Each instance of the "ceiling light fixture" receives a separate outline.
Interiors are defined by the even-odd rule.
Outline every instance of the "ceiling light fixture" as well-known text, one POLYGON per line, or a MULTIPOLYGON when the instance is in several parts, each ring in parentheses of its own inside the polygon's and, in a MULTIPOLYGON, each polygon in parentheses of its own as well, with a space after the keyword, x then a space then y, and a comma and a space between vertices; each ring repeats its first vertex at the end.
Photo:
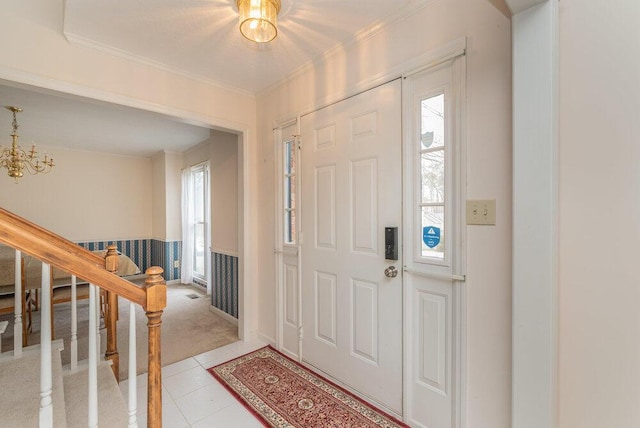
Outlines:
POLYGON ((239 12, 239 27, 240 31, 245 38, 257 43, 264 43, 272 41, 277 35, 277 16, 281 7, 281 0, 237 0, 237 4, 239 12))
POLYGON ((34 145, 29 152, 25 152, 18 144, 18 140, 19 136, 17 132, 18 126, 16 117, 16 113, 22 112, 22 108, 11 106, 4 107, 13 113, 13 119, 12 123, 13 131, 11 135, 12 139, 12 144, 10 148, 6 148, 0 152, 0 167, 6 167, 10 177, 14 178, 16 183, 24 174, 25 169, 32 174, 43 173, 49 173, 54 166, 52 158, 48 158, 48 154, 45 154, 44 160, 40 160, 34 145))

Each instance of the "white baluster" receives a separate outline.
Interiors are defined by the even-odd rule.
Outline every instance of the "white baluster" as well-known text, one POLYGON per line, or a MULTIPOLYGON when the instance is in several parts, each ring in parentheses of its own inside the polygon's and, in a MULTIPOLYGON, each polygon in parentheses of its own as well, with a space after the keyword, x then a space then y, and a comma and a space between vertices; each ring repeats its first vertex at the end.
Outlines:
POLYGON ((100 332, 101 312, 101 289, 96 286, 95 293, 95 297, 96 299, 94 303, 96 308, 95 316, 96 318, 96 341, 97 353, 98 359, 100 359, 101 351, 101 336, 100 332))
POLYGON ((52 379, 52 364, 51 357, 52 353, 51 334, 51 289, 50 278, 51 266, 43 262, 42 267, 41 296, 41 365, 40 388, 40 397, 39 424, 39 428, 49 427, 53 427, 52 379))
POLYGON ((130 301, 129 344, 129 349, 128 398, 128 410, 129 414, 128 423, 128 427, 133 428, 137 428, 137 402, 136 353, 136 325, 135 304, 130 301))
POLYGON ((19 359, 22 355, 23 339, 22 325, 23 321, 22 316, 22 280, 21 257, 21 252, 17 249, 15 252, 15 273, 14 278, 15 282, 14 291, 15 300, 14 309, 15 316, 14 327, 14 357, 19 359))
POLYGON ((70 363, 72 372, 77 370, 78 357, 77 330, 77 279, 75 275, 71 275, 71 336, 70 345, 71 361, 70 363))
POLYGON ((89 356, 88 369, 89 380, 88 385, 88 427, 98 427, 98 404, 97 365, 98 361, 97 357, 96 334, 96 299, 97 287, 90 283, 89 288, 89 347, 88 352, 89 356))

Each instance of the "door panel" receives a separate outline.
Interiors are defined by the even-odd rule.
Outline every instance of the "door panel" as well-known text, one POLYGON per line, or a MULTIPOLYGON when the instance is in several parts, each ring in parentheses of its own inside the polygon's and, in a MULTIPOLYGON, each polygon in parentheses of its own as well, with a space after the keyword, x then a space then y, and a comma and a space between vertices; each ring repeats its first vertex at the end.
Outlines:
POLYGON ((304 333, 302 343, 303 360, 397 414, 402 414, 402 275, 389 279, 383 272, 392 264, 401 271, 402 259, 396 262, 384 260, 384 227, 401 227, 402 216, 401 147, 401 88, 398 80, 304 116, 301 120, 301 223, 304 236, 301 243, 302 303, 304 333))
POLYGON ((405 324, 407 363, 405 367, 405 419, 413 426, 436 428, 449 428, 458 424, 456 402, 462 395, 460 378, 461 356, 461 284, 457 282, 463 265, 463 189, 462 157, 464 153, 460 146, 460 111, 463 100, 459 84, 461 79, 458 58, 410 76, 403 81, 405 130, 404 162, 405 184, 405 289, 405 324))

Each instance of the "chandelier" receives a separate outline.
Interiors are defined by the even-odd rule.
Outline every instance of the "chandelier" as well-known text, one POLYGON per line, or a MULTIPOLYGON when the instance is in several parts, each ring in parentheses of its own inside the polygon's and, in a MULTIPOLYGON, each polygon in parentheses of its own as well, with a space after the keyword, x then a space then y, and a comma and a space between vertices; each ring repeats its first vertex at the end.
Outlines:
POLYGON ((243 36, 252 41, 258 43, 264 43, 269 42, 277 36, 277 16, 281 7, 281 0, 237 0, 237 4, 239 12, 239 28, 243 36))
POLYGON ((24 174, 25 169, 31 174, 44 173, 49 173, 54 166, 53 159, 45 155, 41 161, 33 145, 30 151, 26 152, 18 145, 18 132, 17 134, 18 125, 16 117, 16 113, 22 112, 22 108, 11 106, 5 106, 5 108, 11 111, 13 115, 13 119, 12 123, 13 131, 11 135, 12 139, 12 144, 10 148, 3 149, 0 153, 0 167, 5 167, 10 177, 14 178, 16 183, 24 174))

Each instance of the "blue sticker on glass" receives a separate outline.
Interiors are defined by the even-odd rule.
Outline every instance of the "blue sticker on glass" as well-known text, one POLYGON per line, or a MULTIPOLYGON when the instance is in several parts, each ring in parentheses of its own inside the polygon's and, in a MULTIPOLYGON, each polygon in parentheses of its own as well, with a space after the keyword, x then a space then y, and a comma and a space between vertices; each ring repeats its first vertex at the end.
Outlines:
POLYGON ((423 227, 423 240, 426 246, 430 248, 435 248, 440 242, 440 228, 433 226, 423 227))

